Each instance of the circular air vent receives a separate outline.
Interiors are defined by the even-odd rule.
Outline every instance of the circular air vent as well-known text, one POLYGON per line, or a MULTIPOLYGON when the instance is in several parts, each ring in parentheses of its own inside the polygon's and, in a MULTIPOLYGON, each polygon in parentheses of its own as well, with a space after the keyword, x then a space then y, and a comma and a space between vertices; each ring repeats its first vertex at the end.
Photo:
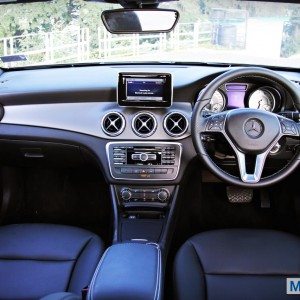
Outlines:
POLYGON ((155 118, 152 114, 148 113, 138 113, 133 119, 132 123, 132 127, 135 133, 139 136, 143 137, 147 137, 151 135, 155 132, 157 125, 156 119, 155 118))
POLYGON ((185 133, 188 127, 188 121, 186 117, 182 114, 177 112, 175 113, 171 113, 166 116, 164 120, 164 128, 167 133, 171 136, 176 137, 181 135, 185 133))
POLYGON ((117 112, 110 112, 103 117, 102 122, 102 128, 105 133, 110 136, 116 136, 123 132, 123 131, 125 127, 125 121, 124 116, 117 112))

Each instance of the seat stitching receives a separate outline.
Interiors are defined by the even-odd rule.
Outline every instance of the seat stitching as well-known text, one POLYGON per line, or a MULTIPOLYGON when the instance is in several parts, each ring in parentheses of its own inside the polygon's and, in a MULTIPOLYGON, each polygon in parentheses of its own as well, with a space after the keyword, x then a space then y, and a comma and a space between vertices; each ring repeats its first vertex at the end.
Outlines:
POLYGON ((201 259, 196 250, 196 248, 192 241, 188 241, 188 242, 191 246, 197 258, 201 268, 203 272, 202 271, 204 280, 205 292, 205 299, 208 299, 207 294, 207 290, 206 275, 205 270, 202 263, 201 259))
MULTIPOLYGON (((66 291, 69 291, 70 285, 73 275, 75 268, 80 257, 90 242, 93 238, 94 237, 90 237, 79 252, 77 256, 74 261, 75 261, 75 262, 70 273, 70 275, 66 291)), ((82 288, 84 288, 83 286, 82 288)))
POLYGON ((160 248, 156 248, 157 250, 157 267, 156 282, 156 286, 155 290, 154 299, 159 299, 160 297, 161 280, 161 275, 162 277, 161 270, 161 253, 160 248))
POLYGON ((99 272, 101 268, 105 258, 106 258, 107 253, 109 252, 110 247, 106 249, 106 250, 102 256, 94 273, 92 280, 90 284, 90 286, 87 297, 89 299, 93 299, 94 297, 94 288, 96 280, 98 277, 99 272))

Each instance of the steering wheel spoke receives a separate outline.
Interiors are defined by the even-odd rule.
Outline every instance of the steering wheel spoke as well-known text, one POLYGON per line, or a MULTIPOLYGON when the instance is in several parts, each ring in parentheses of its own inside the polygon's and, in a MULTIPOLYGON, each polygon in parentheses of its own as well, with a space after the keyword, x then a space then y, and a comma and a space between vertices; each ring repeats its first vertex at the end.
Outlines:
POLYGON ((266 158, 267 158, 269 151, 256 155, 255 160, 254 172, 252 174, 247 172, 246 163, 246 158, 245 154, 237 150, 236 149, 237 158, 240 174, 241 180, 246 183, 256 183, 260 181, 264 167, 266 158))
POLYGON ((264 152, 256 154, 252 154, 255 158, 254 170, 252 174, 247 172, 246 161, 246 154, 238 149, 237 147, 228 136, 226 133, 224 135, 229 144, 230 144, 236 155, 239 170, 240 174, 240 179, 245 183, 249 184, 253 184, 258 183, 261 179, 262 173, 264 169, 266 159, 270 152, 273 148, 278 142, 280 138, 280 136, 277 137, 272 143, 264 152))

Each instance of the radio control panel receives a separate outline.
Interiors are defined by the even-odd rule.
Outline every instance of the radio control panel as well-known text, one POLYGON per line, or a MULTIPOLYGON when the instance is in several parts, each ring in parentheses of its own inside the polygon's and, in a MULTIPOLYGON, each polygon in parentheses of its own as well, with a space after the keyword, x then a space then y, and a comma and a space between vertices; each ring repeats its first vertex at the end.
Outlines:
POLYGON ((181 144, 177 143, 171 143, 135 142, 112 142, 107 144, 106 148, 111 176, 115 179, 134 180, 175 180, 179 171, 182 148, 181 144))

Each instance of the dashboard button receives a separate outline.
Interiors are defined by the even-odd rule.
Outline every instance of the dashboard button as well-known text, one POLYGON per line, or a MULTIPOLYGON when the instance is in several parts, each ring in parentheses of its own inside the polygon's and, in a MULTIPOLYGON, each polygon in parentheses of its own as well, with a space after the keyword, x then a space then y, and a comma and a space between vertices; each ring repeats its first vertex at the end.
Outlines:
POLYGON ((132 154, 131 156, 132 160, 140 160, 140 154, 132 154))
POLYGON ((157 197, 160 202, 165 202, 169 197, 169 193, 166 189, 162 189, 158 192, 157 197))
POLYGON ((157 156, 156 154, 148 154, 148 160, 156 160, 157 156))
POLYGON ((156 169, 154 169, 154 173, 157 174, 162 174, 162 169, 158 168, 156 169))
POLYGON ((132 169, 130 168, 121 168, 121 173, 124 174, 132 174, 132 169))
POLYGON ((147 161, 148 159, 148 154, 146 153, 141 153, 140 156, 140 160, 143 161, 147 161))
POLYGON ((127 201, 131 199, 132 195, 131 191, 128 189, 123 189, 121 192, 121 198, 125 201, 127 201))

